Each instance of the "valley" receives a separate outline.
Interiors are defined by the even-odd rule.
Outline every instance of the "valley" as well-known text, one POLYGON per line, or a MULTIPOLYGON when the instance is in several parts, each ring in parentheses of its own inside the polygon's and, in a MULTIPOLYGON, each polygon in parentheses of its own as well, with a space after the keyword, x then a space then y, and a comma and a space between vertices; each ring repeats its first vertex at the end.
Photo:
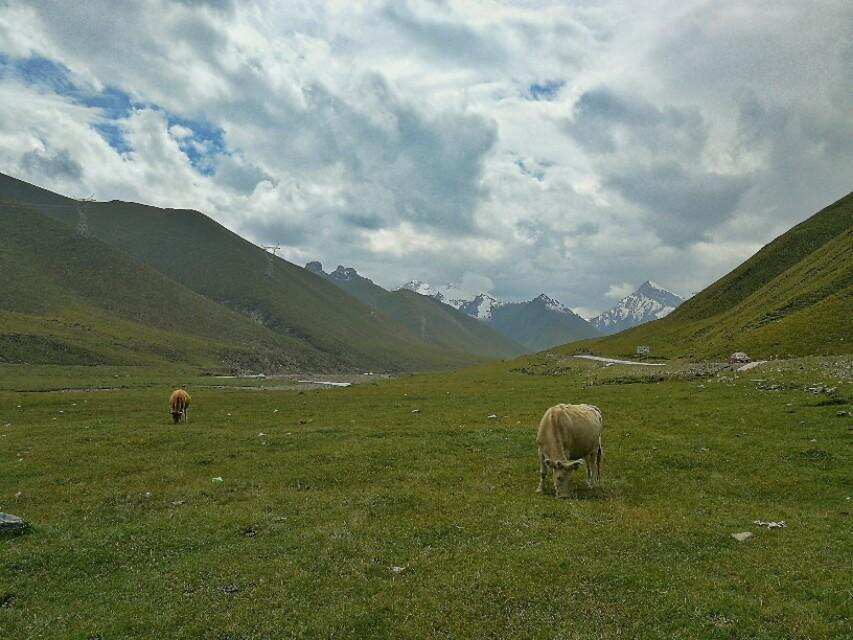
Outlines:
POLYGON ((0 2, 0 640, 853 640, 853 230, 852 3, 836 0, 818 3, 435 0, 370 1, 138 0, 131 2, 0 2))

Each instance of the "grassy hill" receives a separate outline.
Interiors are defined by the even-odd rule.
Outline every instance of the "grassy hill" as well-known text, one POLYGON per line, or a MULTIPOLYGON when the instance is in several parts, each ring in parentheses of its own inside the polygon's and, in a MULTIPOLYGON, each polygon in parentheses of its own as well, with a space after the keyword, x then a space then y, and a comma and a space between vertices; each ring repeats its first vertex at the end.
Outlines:
POLYGON ((526 352, 525 347, 486 324, 433 298, 421 295, 406 289, 390 292, 350 268, 340 267, 333 272, 326 274, 318 263, 310 263, 305 268, 310 268, 351 295, 403 325, 425 342, 446 350, 466 352, 487 358, 513 357, 526 352))
POLYGON ((178 361, 197 365, 273 367, 297 366, 316 360, 318 355, 309 346, 264 328, 245 317, 190 290, 97 239, 79 236, 69 227, 34 210, 0 203, 0 320, 0 362, 102 364, 106 363, 147 364, 178 361))
MULTIPOLYGON (((133 203, 114 201, 86 204, 85 214, 88 230, 93 237, 130 256, 171 280, 219 305, 223 305, 284 338, 293 348, 292 359, 309 368, 374 369, 407 370, 454 366, 483 359, 466 351, 448 351, 428 345, 405 327, 372 308, 354 299, 326 280, 284 260, 271 257, 267 252, 233 233, 198 211, 165 209, 133 203)), ((31 204, 45 214, 71 228, 79 223, 77 202, 13 178, 0 175, 0 200, 31 204)), ((105 282, 109 283, 109 272, 104 270, 105 282)))
POLYGON ((853 352, 853 194, 849 194, 774 240, 737 268, 689 300, 665 318, 610 337, 567 345, 564 350, 570 352, 589 350, 612 355, 630 355, 639 344, 650 345, 653 355, 666 357, 721 358, 736 350, 743 350, 755 358, 847 353, 853 352))

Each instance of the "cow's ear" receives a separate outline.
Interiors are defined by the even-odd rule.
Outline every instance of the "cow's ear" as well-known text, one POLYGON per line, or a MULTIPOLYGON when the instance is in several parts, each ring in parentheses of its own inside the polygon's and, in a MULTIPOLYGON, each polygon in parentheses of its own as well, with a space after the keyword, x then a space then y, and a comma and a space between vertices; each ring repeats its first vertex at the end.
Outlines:
POLYGON ((552 462, 548 457, 544 458, 544 462, 546 466, 551 466, 552 464, 552 462))

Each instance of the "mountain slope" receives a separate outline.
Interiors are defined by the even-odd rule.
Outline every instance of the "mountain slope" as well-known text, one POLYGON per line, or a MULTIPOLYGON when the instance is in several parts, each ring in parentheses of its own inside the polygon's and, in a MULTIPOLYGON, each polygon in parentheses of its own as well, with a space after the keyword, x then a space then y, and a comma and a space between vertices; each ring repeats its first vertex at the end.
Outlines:
POLYGON ((311 358, 302 344, 258 326, 250 320, 187 289, 101 241, 76 234, 71 228, 34 210, 0 203, 0 325, 0 362, 99 364, 140 364, 180 360, 192 364, 222 366, 281 367, 297 365, 311 358))
MULTIPOLYGON (((422 369, 457 365, 472 361, 463 354, 445 352, 427 345, 409 330, 353 298, 322 278, 284 260, 276 258, 196 211, 164 209, 133 203, 114 201, 87 204, 85 211, 89 233, 188 288, 253 320, 257 323, 297 344, 306 366, 320 368, 422 369)), ((0 199, 32 203, 47 215, 73 227, 78 224, 77 202, 7 176, 0 175, 0 199)))
POLYGON ((598 331, 587 321, 544 294, 532 300, 518 303, 505 303, 492 307, 490 324, 503 333, 510 336, 533 351, 543 350, 571 340, 576 340, 598 335, 598 331))
POLYGON ((525 351, 524 347, 487 325, 431 297, 420 295, 408 290, 387 291, 353 269, 340 266, 330 273, 325 273, 320 262, 311 262, 306 265, 306 269, 321 275, 353 296, 383 313, 406 327, 425 342, 445 350, 466 353, 489 358, 518 356, 525 351))
POLYGON ((682 298, 650 281, 645 281, 636 291, 620 300, 614 307, 590 320, 590 323, 605 335, 613 334, 644 323, 664 317, 670 313, 684 302, 682 298))
POLYGON ((849 194, 774 240, 737 268, 686 302, 667 317, 607 338, 567 345, 564 350, 569 353, 585 350, 621 356, 632 354, 637 344, 650 345, 653 354, 665 357, 724 358, 733 351, 742 350, 755 358, 847 353, 853 352, 853 194, 849 194))

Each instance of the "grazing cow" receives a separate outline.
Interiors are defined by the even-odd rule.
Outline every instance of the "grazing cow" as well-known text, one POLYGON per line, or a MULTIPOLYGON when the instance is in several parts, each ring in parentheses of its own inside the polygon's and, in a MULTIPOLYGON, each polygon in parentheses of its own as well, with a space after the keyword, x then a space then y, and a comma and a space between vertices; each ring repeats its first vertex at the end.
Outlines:
POLYGON ((540 422, 536 440, 538 447, 540 467, 540 480, 537 492, 544 492, 544 485, 549 467, 552 471, 556 497, 565 497, 570 474, 582 464, 586 464, 588 485, 600 483, 600 475, 603 452, 601 438, 603 427, 603 419, 600 409, 591 405, 582 404, 578 405, 559 404, 548 409, 540 422))
POLYGON ((174 423, 176 424, 182 421, 188 421, 188 411, 191 399, 188 393, 183 389, 177 389, 171 393, 169 402, 171 415, 174 423))

